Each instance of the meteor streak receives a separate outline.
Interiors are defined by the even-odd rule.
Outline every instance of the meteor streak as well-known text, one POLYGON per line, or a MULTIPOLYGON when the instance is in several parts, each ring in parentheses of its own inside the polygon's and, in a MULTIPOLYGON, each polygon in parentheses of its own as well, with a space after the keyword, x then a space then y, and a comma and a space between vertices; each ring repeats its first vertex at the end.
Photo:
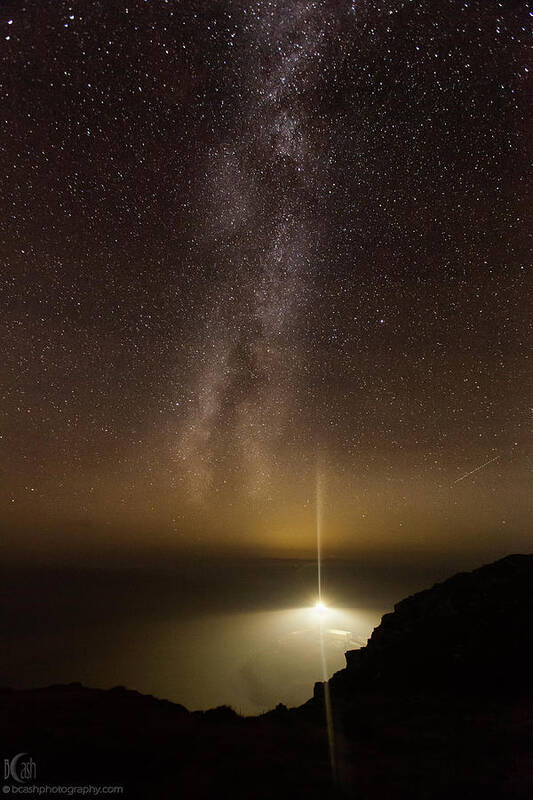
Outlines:
POLYGON ((452 485, 463 480, 469 476, 473 474, 487 466, 502 457, 499 455, 495 456, 495 457, 474 469, 466 473, 454 481, 452 485))

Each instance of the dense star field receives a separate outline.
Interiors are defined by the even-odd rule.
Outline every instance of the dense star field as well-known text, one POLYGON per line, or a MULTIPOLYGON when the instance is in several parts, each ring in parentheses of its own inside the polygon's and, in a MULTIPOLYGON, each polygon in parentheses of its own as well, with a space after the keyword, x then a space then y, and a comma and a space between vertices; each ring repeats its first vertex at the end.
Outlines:
POLYGON ((315 471, 323 477, 325 551, 334 554, 419 554, 463 551, 483 558, 526 547, 526 485, 528 193, 529 49, 532 13, 524 0, 354 0, 120 0, 6 0, 0 10, 1 173, 1 386, 2 519, 9 553, 111 552, 116 548, 170 552, 187 548, 306 555, 314 550, 315 471))

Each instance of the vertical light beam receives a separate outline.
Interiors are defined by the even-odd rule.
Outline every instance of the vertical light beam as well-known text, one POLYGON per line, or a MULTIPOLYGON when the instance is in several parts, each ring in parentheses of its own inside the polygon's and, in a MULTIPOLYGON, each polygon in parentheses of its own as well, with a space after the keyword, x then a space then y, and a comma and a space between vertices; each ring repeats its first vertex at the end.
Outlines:
POLYGON ((316 536, 317 558, 317 573, 318 595, 318 603, 322 603, 322 532, 322 474, 317 466, 316 479, 316 536))
MULTIPOLYGON (((334 730, 330 691, 328 680, 329 677, 324 644, 324 618, 322 613, 319 618, 319 631, 321 662, 324 693, 324 702, 326 719, 330 765, 333 785, 337 783, 337 775, 334 730)), ((316 481, 316 525, 317 561, 318 602, 322 605, 322 530, 323 508, 323 483, 321 471, 317 466, 316 481)))

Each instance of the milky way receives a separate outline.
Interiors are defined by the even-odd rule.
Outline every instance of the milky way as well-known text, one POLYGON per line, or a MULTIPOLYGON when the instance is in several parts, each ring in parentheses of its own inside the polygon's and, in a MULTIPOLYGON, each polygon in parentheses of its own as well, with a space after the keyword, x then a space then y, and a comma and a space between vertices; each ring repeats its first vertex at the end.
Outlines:
POLYGON ((298 102, 301 95, 312 90, 323 61, 327 57, 326 34, 328 19, 322 20, 323 7, 318 3, 272 3, 268 7, 258 4, 239 11, 237 25, 246 35, 246 61, 233 86, 239 99, 227 137, 208 154, 206 166, 206 200, 209 210, 207 235, 228 245, 230 266, 225 266, 226 279, 218 289, 214 312, 209 313, 204 352, 196 389, 197 404, 184 421, 179 451, 186 464, 193 494, 200 500, 216 480, 227 479, 229 468, 236 471, 243 488, 255 493, 268 491, 280 441, 290 421, 305 353, 302 349, 302 316, 316 264, 316 254, 320 240, 314 223, 312 198, 324 176, 315 163, 320 156, 309 134, 309 111, 298 102), (276 185, 267 193, 263 192, 271 176, 276 185), (256 241, 253 254, 246 254, 251 238, 256 241), (224 453, 232 452, 232 468, 227 465, 224 453))
POLYGON ((317 460, 324 466, 325 546, 336 552, 464 548, 490 554, 524 540, 528 515, 525 463, 528 227, 529 7, 525 2, 393 1, 387 3, 280 0, 249 2, 133 0, 129 2, 12 2, 0 10, 4 134, 2 152, 2 440, 5 474, 0 495, 11 548, 80 548, 96 545, 243 547, 266 552, 306 552, 313 547, 313 488, 317 460))

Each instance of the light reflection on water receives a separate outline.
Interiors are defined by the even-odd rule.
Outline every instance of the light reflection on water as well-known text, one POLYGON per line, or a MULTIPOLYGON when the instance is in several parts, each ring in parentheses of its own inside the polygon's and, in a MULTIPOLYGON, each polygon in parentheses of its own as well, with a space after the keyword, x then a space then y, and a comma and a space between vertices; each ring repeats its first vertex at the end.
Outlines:
POLYGON ((400 582, 391 581, 391 573, 364 572, 358 565, 344 562, 328 564, 328 582, 323 595, 324 611, 317 610, 316 563, 295 561, 199 562, 161 568, 43 569, 21 567, 4 575, 3 657, 0 661, 0 686, 27 688, 79 681, 90 687, 110 688, 118 684, 180 703, 191 709, 206 709, 227 703, 243 713, 260 713, 282 702, 289 706, 301 704, 312 696, 314 683, 323 678, 319 630, 324 632, 326 671, 329 675, 345 666, 344 651, 365 643, 372 630, 397 599, 428 583, 427 578, 404 576, 400 582))
MULTIPOLYGON (((304 703, 312 694, 314 682, 322 679, 320 647, 320 621, 312 608, 234 614, 209 615, 187 621, 153 623, 122 647, 128 651, 115 654, 114 670, 117 660, 121 661, 122 682, 129 686, 183 703, 190 708, 207 708, 226 703, 243 713, 260 713, 282 702, 289 706, 304 703)), ((361 612, 350 609, 328 609, 323 623, 327 667, 329 675, 345 666, 345 651, 364 644, 379 618, 379 613, 361 612)))
POLYGON ((163 619, 123 618, 71 624, 68 628, 40 636, 20 631, 7 649, 1 669, 1 684, 24 688, 79 681, 88 686, 104 688, 120 685, 181 703, 191 709, 204 709, 226 704, 245 714, 261 713, 282 702, 289 706, 301 704, 311 697, 315 681, 322 680, 319 631, 321 622, 325 633, 325 650, 328 673, 332 673, 345 666, 344 651, 364 643, 379 620, 379 613, 349 609, 327 609, 326 618, 320 620, 314 608, 302 608, 225 614, 207 613, 189 617, 165 615, 163 619))

